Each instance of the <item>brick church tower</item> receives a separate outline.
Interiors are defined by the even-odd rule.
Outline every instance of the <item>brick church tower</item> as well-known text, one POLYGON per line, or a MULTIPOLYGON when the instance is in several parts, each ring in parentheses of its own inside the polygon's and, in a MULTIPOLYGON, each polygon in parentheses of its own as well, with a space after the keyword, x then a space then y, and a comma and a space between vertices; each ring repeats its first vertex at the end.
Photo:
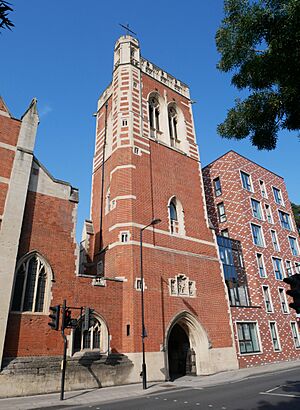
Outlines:
POLYGON ((214 234, 207 217, 189 90, 188 86, 142 57, 138 41, 127 34, 119 38, 115 45, 113 75, 112 82, 99 98, 96 116, 96 137, 93 170, 90 220, 85 222, 81 247, 81 275, 95 274, 99 276, 99 284, 105 285, 101 293, 109 292, 111 279, 123 281, 114 284, 122 293, 122 304, 114 298, 117 293, 111 293, 110 307, 104 306, 112 312, 121 334, 111 334, 110 349, 126 354, 135 365, 137 381, 141 367, 141 298, 140 233, 143 228, 143 257, 145 324, 147 335, 145 341, 147 366, 149 379, 161 379, 191 371, 200 375, 238 367, 230 322, 229 307, 214 234), (145 228, 155 218, 159 218, 161 223, 145 228), (189 357, 195 357, 195 365, 189 362, 189 357))

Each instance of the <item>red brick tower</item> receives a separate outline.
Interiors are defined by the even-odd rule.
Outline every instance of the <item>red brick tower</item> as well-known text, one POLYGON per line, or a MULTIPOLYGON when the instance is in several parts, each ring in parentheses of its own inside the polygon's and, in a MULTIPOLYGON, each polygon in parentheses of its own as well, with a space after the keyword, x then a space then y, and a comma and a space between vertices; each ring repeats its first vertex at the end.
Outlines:
POLYGON ((127 34, 119 39, 115 44, 113 77, 112 82, 99 99, 96 120, 96 139, 93 170, 91 209, 91 220, 85 223, 81 254, 84 262, 82 273, 104 273, 103 297, 111 288, 110 282, 104 278, 123 278, 123 283, 114 284, 122 289, 122 310, 114 308, 119 301, 111 300, 111 310, 115 319, 119 323, 120 334, 111 334, 111 350, 126 353, 135 365, 135 377, 138 381, 141 365, 141 312, 140 231, 155 218, 160 218, 162 222, 154 227, 150 226, 143 231, 143 257, 146 341, 146 358, 149 378, 158 379, 188 372, 203 374, 237 367, 236 355, 233 343, 229 309, 214 234, 208 224, 190 99, 188 86, 140 56, 139 42, 127 34), (195 354, 195 366, 190 359, 195 354))

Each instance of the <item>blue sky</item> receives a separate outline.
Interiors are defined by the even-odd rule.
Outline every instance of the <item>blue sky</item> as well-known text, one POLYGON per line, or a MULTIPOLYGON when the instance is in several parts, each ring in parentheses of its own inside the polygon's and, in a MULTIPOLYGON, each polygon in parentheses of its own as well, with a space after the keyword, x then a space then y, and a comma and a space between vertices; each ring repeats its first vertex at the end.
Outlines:
POLYGON ((189 85, 192 99, 197 102, 194 106, 194 116, 198 143, 200 147, 201 163, 205 165, 232 148, 285 178, 291 201, 300 204, 299 185, 296 166, 299 159, 300 143, 295 134, 282 132, 276 151, 259 151, 251 145, 250 140, 238 141, 221 139, 216 132, 216 125, 224 120, 227 111, 239 95, 238 91, 230 86, 230 76, 219 72, 216 68, 218 57, 214 37, 223 15, 223 0, 204 1, 200 0, 147 1, 135 0, 122 1, 80 0, 10 0, 14 9, 11 17, 16 27, 11 31, 3 31, 0 37, 1 60, 0 91, 13 115, 18 118, 23 114, 32 98, 37 96, 40 119, 35 153, 38 158, 56 178, 68 181, 80 190, 80 200, 78 218, 78 238, 81 232, 83 220, 89 217, 91 174, 95 131, 95 122, 92 115, 96 109, 98 97, 111 80, 114 42, 123 32, 118 23, 129 24, 137 34, 143 56, 189 85))

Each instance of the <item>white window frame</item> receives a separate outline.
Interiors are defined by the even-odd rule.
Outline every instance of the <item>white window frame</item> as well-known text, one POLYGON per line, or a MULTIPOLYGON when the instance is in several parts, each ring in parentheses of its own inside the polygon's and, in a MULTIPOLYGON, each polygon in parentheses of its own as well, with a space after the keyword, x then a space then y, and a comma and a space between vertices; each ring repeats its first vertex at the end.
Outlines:
POLYGON ((290 313, 289 310, 288 302, 287 301, 285 289, 281 287, 278 288, 279 297, 281 308, 282 313, 284 314, 288 314, 290 313), (285 304, 286 310, 285 312, 283 308, 283 303, 285 304), (281 295, 283 296, 283 300, 281 299, 281 295))
POLYGON ((221 202, 217 204, 218 219, 220 223, 226 222, 227 219, 226 214, 224 202, 221 202), (220 208, 223 208, 223 212, 221 215, 220 211, 220 208))
POLYGON ((300 274, 300 262, 295 261, 294 264, 295 269, 295 273, 296 273, 300 274))
POLYGON ((258 200, 252 197, 250 197, 250 204, 252 212, 253 217, 260 221, 264 221, 265 219, 264 220, 264 215, 263 210, 261 205, 261 201, 258 200), (260 210, 261 218, 257 217, 254 213, 254 209, 252 205, 252 201, 254 201, 259 204, 258 205, 260 210))
POLYGON ((282 190, 278 188, 277 187, 272 185, 272 191, 274 200, 276 204, 284 207, 285 206, 282 193, 282 190), (280 203, 277 202, 275 197, 274 188, 279 191, 280 199, 281 199, 280 203))
POLYGON ((286 260, 285 263, 286 273, 286 277, 292 276, 294 274, 293 270, 293 266, 291 261, 290 260, 286 260), (288 270, 289 269, 290 267, 290 272, 291 272, 289 275, 288 270), (288 264, 289 262, 289 267, 288 269, 288 264))
POLYGON ((250 174, 247 172, 241 169, 240 170, 240 175, 242 187, 245 191, 254 193, 252 179, 251 177, 251 174, 250 174), (243 183, 242 174, 242 173, 247 175, 249 176, 250 190, 244 187, 243 183))
POLYGON ((218 197, 222 195, 222 189, 220 177, 217 177, 213 179, 213 185, 215 197, 218 197), (220 187, 219 190, 218 188, 217 190, 216 185, 215 183, 218 179, 220 187))
POLYGON ((275 252, 280 252, 280 245, 278 239, 277 233, 275 229, 270 229, 271 240, 273 245, 273 248, 275 252), (275 243, 273 240, 273 235, 274 233, 275 243))
POLYGON ((294 343, 295 349, 300 349, 300 338, 299 334, 298 323, 294 321, 291 321, 290 323, 292 335, 294 343), (294 330, 295 328, 296 335, 294 335, 293 328, 292 324, 293 326, 294 324, 294 330), (295 341, 295 340, 297 337, 298 347, 295 341))
POLYGON ((269 327, 271 339, 273 347, 274 352, 276 352, 277 353, 282 351, 281 346, 279 335, 277 324, 277 322, 275 321, 269 321, 269 327), (276 325, 274 326, 275 330, 276 338, 278 345, 278 349, 275 349, 273 338, 271 326, 271 324, 272 324, 276 325))
POLYGON ((258 269, 258 273, 260 278, 266 278, 268 276, 267 273, 264 260, 264 255, 262 253, 258 252, 256 252, 256 258, 258 269), (262 256, 261 257, 261 259, 264 271, 264 276, 261 276, 260 272, 260 268, 258 260, 258 255, 262 256))
POLYGON ((272 299, 270 289, 271 288, 267 285, 262 285, 262 293, 264 301, 266 313, 274 313, 274 311, 272 299), (270 305, 270 310, 268 310, 266 297, 265 296, 265 289, 267 289, 268 299, 269 299, 268 301, 270 305))
POLYGON ((265 240, 262 226, 258 224, 255 222, 250 222, 250 229, 252 237, 253 243, 256 246, 261 248, 265 248, 266 247, 265 244, 266 243, 265 240), (262 245, 258 244, 255 244, 254 239, 252 228, 252 225, 258 226, 261 230, 262 241, 262 245))
POLYGON ((249 320, 239 320, 235 321, 236 336, 238 347, 238 351, 239 355, 244 356, 256 355, 264 353, 263 352, 263 347, 261 341, 260 333, 258 323, 257 321, 249 320), (240 348, 240 344, 238 332, 238 324, 254 324, 256 329, 257 338, 258 346, 260 350, 256 352, 242 353, 241 354, 240 348))
POLYGON ((271 205, 265 203, 265 207, 264 205, 265 211, 265 219, 268 223, 273 224, 274 224, 273 213, 272 215, 271 205), (270 218, 270 222, 268 219, 268 213, 267 209, 269 209, 270 218))
POLYGON ((273 269, 274 275, 276 280, 278 280, 282 281, 285 276, 285 272, 284 271, 282 262, 282 258, 281 258, 277 256, 272 255, 271 257, 273 269), (281 268, 282 274, 282 278, 276 278, 276 274, 274 262, 275 258, 276 259, 281 261, 281 268))
POLYGON ((120 231, 119 236, 119 242, 124 243, 128 243, 130 240, 130 231, 128 230, 126 231, 120 231), (123 236, 125 239, 125 235, 127 239, 125 240, 123 240, 123 236))
POLYGON ((268 196, 264 180, 259 179, 261 180, 259 180, 259 184, 261 195, 262 197, 266 199, 268 198, 268 196), (263 195, 263 192, 265 192, 265 195, 263 195), (263 191, 262 189, 263 186, 263 191), (261 183, 262 181, 262 185, 261 183))
POLYGON ((288 239, 289 245, 291 252, 294 257, 298 257, 300 255, 299 252, 299 247, 297 238, 293 236, 289 235, 288 234, 288 239), (291 238, 295 240, 296 248, 295 248, 297 253, 296 256, 293 252, 290 241, 289 237, 290 238, 291 238))
POLYGON ((279 221, 281 228, 286 230, 287 231, 291 232, 295 229, 293 229, 292 219, 289 213, 284 211, 280 209, 278 209, 278 215, 279 221), (283 214, 288 216, 288 221, 290 228, 284 227, 282 224, 282 222, 280 216, 280 211, 283 214))

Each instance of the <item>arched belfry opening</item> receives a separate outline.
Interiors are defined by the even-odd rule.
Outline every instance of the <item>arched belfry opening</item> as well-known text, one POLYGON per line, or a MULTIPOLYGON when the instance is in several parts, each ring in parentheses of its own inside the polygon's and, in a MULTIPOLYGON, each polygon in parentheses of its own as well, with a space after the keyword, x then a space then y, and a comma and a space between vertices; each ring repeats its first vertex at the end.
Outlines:
POLYGON ((206 332, 203 327, 196 318, 190 312, 184 311, 175 316, 168 327, 166 334, 166 353, 165 357, 166 363, 166 375, 168 380, 172 380, 185 375, 198 375, 202 373, 205 374, 209 366, 209 348, 210 344, 206 332))

